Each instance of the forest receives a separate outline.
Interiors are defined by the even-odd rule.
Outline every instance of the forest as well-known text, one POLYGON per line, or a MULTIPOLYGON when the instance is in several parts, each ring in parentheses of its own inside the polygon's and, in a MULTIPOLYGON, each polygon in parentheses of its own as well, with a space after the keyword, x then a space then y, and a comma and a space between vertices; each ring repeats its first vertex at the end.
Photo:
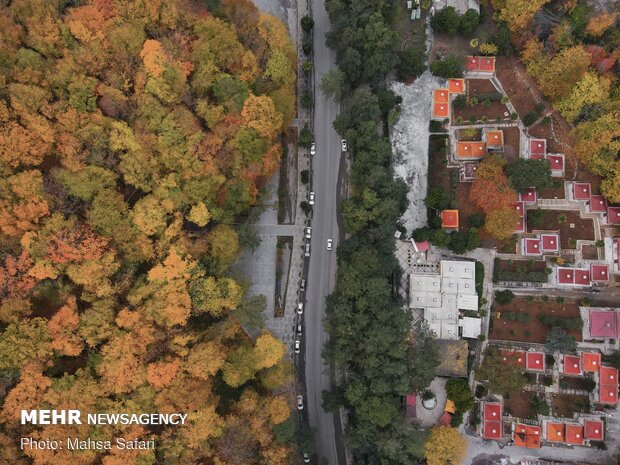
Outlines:
POLYGON ((232 278, 231 269, 247 239, 242 219, 257 202, 266 179, 277 169, 281 153, 280 135, 295 114, 296 54, 284 25, 272 16, 260 14, 248 0, 16 0, 0 3, 0 327, 0 463, 41 465, 288 464, 296 452, 291 441, 290 398, 275 393, 292 379, 292 364, 283 358, 285 346, 261 327, 262 299, 246 297, 244 284, 232 278), (20 409, 78 409, 84 412, 183 412, 189 415, 184 427, 65 425, 36 426, 19 424, 20 409), (19 450, 18 437, 59 439, 75 436, 97 440, 156 438, 156 450, 124 451, 19 450))

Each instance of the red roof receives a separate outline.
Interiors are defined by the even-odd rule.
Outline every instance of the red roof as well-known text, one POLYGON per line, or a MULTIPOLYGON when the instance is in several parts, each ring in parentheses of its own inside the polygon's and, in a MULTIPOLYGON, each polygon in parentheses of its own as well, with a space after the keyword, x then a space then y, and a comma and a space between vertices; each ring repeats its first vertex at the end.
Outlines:
POLYGON ((541 427, 537 426, 533 426, 527 425, 520 424, 516 425, 513 437, 515 446, 519 447, 536 448, 540 448, 541 427))
POLYGON ((433 106, 433 118, 448 118, 449 116, 449 105, 446 103, 434 103, 433 106))
POLYGON ((501 403, 497 402, 484 402, 483 407, 483 417, 485 421, 501 421, 501 403))
POLYGON ((487 131, 486 136, 486 142, 489 147, 503 147, 503 130, 493 130, 487 131))
POLYGON ((582 362, 583 370, 587 372, 598 372, 601 365, 601 353, 596 353, 584 352, 581 354, 582 358, 582 362))
POLYGON ((573 185, 573 195, 576 200, 589 200, 591 197, 591 188, 590 183, 585 183, 575 182, 573 185))
POLYGON ((601 366, 599 374, 600 378, 599 379, 600 384, 607 385, 613 385, 618 386, 618 371, 616 368, 605 366, 601 366))
POLYGON ((501 439, 502 434, 501 427, 501 421, 485 421, 483 427, 483 437, 486 439, 492 439, 497 440, 501 439))
POLYGON ((581 370, 581 359, 579 356, 569 355, 563 355, 563 373, 566 374, 577 375, 581 375, 582 371, 581 370))
POLYGON ((408 394, 406 397, 406 406, 412 407, 410 406, 416 406, 416 395, 412 393, 413 394, 408 394))
POLYGON ((429 250, 429 243, 428 241, 424 241, 418 242, 414 241, 418 251, 420 252, 424 252, 429 250))
POLYGON ((524 214, 524 202, 516 202, 515 204, 515 208, 520 217, 522 217, 524 214))
POLYGON ((540 240, 537 238, 526 238, 524 239, 525 243, 525 254, 528 255, 541 255, 540 240))
POLYGON ((601 384, 599 387, 599 402, 605 404, 612 404, 612 405, 617 403, 618 391, 618 385, 605 385, 601 384))
POLYGON ((566 424, 566 443, 573 445, 583 445, 584 437, 583 426, 578 424, 566 424))
POLYGON ((545 369, 545 357, 544 353, 540 352, 526 352, 526 366, 527 370, 542 371, 545 369))
POLYGON ((560 155, 551 155, 547 154, 546 158, 549 162, 551 170, 557 172, 563 172, 564 170, 564 157, 560 155))
POLYGON ((590 270, 586 269, 575 269, 575 284, 577 285, 581 285, 588 286, 591 284, 590 275, 590 270))
POLYGON ((495 57, 470 56, 466 56, 466 71, 471 72, 478 72, 493 73, 495 70, 495 57))
POLYGON ((542 234, 541 237, 542 250, 545 252, 552 252, 559 251, 559 238, 558 234, 542 234))
POLYGON ((589 206, 589 210, 592 212, 605 212, 607 208, 607 205, 606 200, 603 196, 599 195, 592 195, 590 201, 589 206))
POLYGON ((591 336, 596 338, 603 337, 616 337, 617 333, 616 326, 616 314, 612 311, 601 311, 591 310, 589 315, 590 323, 590 332, 591 336))
POLYGON ((465 80, 463 79, 449 79, 448 82, 448 89, 450 94, 460 94, 464 93, 465 84, 465 80))
POLYGON ((500 352, 503 357, 503 361, 508 364, 512 364, 520 366, 524 369, 526 368, 525 352, 521 351, 501 350, 500 352))
POLYGON ((600 264, 596 265, 592 264, 590 269, 591 273, 591 277, 592 281, 601 282, 609 282, 609 277, 608 266, 600 264))
POLYGON ((530 157, 531 159, 536 160, 541 160, 545 159, 545 156, 543 154, 537 153, 539 154, 532 154, 530 157))
POLYGON ((600 440, 600 441, 604 439, 604 431, 603 422, 599 420, 589 419, 584 421, 584 435, 585 439, 594 440, 600 440))
POLYGON ((559 267, 557 270, 557 275, 559 284, 574 284, 574 270, 571 268, 565 268, 559 267))
POLYGON ((517 224, 516 222, 515 232, 525 232, 525 218, 522 216, 521 215, 518 219, 517 224))
POLYGON ((439 89, 434 89, 433 98, 434 102, 437 103, 448 103, 449 101, 449 93, 448 89, 444 88, 437 88, 439 89))
POLYGON ((620 224, 620 207, 608 207, 607 210, 607 222, 611 224, 620 224))
POLYGON ((544 155, 546 152, 546 139, 531 139, 530 142, 529 146, 530 150, 530 155, 544 155))
POLYGON ((442 228, 459 228, 459 214, 458 210, 444 210, 441 212, 442 224, 442 228))
POLYGON ((537 196, 536 189, 534 188, 528 188, 524 193, 520 193, 519 196, 519 200, 528 203, 535 203, 537 200, 537 196))
POLYGON ((547 422, 547 435, 546 439, 551 442, 561 442, 561 443, 565 442, 564 423, 547 422))
POLYGON ((457 158, 465 159, 466 158, 481 158, 485 156, 487 152, 486 146, 486 142, 472 141, 458 141, 456 147, 456 154, 457 158))

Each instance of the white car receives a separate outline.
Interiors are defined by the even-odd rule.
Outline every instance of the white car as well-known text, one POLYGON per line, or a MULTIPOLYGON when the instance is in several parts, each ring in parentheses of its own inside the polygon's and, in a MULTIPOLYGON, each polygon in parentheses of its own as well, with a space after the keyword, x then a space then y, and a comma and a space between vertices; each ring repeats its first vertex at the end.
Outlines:
POLYGON ((310 149, 310 155, 313 156, 316 154, 316 146, 314 142, 312 142, 310 149))
POLYGON ((307 239, 311 239, 311 227, 306 227, 305 230, 305 238, 307 239))
POLYGON ((313 206, 315 203, 315 193, 310 191, 308 199, 309 205, 313 206))
POLYGON ((301 341, 299 340, 295 340, 294 345, 294 352, 295 354, 299 354, 300 352, 300 347, 301 341))
POLYGON ((305 249, 304 254, 305 257, 310 257, 310 244, 308 241, 305 245, 305 249))
POLYGON ((342 139, 341 142, 341 148, 342 152, 347 152, 348 148, 348 143, 346 139, 342 139))
POLYGON ((297 398, 297 409, 299 410, 303 410, 304 406, 303 400, 303 396, 302 395, 298 395, 297 398))
POLYGON ((300 324, 298 324, 296 328, 297 335, 300 337, 302 336, 302 325, 300 324))
POLYGON ((307 464, 308 463, 310 463, 310 457, 308 453, 307 452, 303 452, 303 462, 307 464))
POLYGON ((304 306, 303 302, 299 302, 297 305, 297 314, 301 315, 302 313, 303 315, 304 306))
POLYGON ((332 250, 333 246, 333 240, 331 239, 327 239, 327 250, 330 251, 332 250))

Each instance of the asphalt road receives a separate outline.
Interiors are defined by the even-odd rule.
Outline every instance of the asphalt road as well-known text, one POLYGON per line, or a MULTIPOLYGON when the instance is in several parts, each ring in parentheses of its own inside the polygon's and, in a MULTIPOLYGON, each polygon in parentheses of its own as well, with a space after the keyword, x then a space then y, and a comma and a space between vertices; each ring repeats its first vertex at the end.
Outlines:
POLYGON ((315 93, 314 138, 316 145, 316 153, 312 161, 312 188, 316 196, 312 219, 311 255, 309 261, 305 313, 305 354, 306 407, 310 426, 316 430, 315 441, 319 464, 323 465, 326 459, 329 465, 344 464, 339 423, 335 415, 324 412, 321 406, 321 392, 329 387, 332 378, 329 367, 324 364, 321 353, 328 338, 323 326, 325 311, 325 299, 334 289, 336 268, 336 249, 339 237, 338 214, 338 205, 339 175, 343 169, 340 138, 331 125, 339 111, 339 105, 323 96, 318 86, 323 75, 336 68, 335 55, 325 44, 325 35, 331 26, 322 0, 311 0, 314 23, 314 71, 315 93), (333 250, 328 252, 326 246, 329 238, 334 239, 333 250))

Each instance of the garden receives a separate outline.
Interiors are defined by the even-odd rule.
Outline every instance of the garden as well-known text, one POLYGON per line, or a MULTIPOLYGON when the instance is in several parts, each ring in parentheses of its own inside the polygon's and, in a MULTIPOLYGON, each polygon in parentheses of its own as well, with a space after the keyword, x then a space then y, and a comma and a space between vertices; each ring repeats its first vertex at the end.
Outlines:
POLYGON ((581 218, 579 212, 559 210, 539 210, 540 216, 532 225, 531 216, 528 211, 528 223, 527 228, 529 233, 536 229, 541 229, 553 231, 559 231, 560 237, 560 245, 561 249, 576 249, 577 240, 595 240, 593 221, 587 218, 581 218))
POLYGON ((526 299, 515 299, 504 305, 497 305, 491 319, 491 328, 489 334, 489 339, 516 341, 536 343, 545 343, 547 336, 553 326, 563 327, 569 336, 573 336, 578 341, 582 341, 581 322, 578 302, 565 301, 561 298, 552 300, 545 296, 537 300, 531 295, 526 299))
POLYGON ((573 418, 574 413, 585 413, 590 411, 590 405, 588 396, 581 395, 559 394, 552 394, 552 415, 556 417, 573 418))
POLYGON ((493 282, 496 283, 503 281, 532 282, 548 282, 547 267, 545 261, 532 259, 528 260, 501 260, 496 257, 494 261, 493 278, 493 282))
POLYGON ((535 419, 538 412, 539 400, 533 401, 533 397, 538 397, 534 393, 527 391, 514 391, 509 393, 509 395, 504 397, 504 411, 514 417, 528 419, 535 419))
POLYGON ((490 80, 486 79, 467 79, 467 94, 459 96, 453 101, 452 123, 456 124, 500 122, 502 123, 514 121, 516 114, 511 118, 510 112, 506 105, 508 98, 498 91, 490 80))

